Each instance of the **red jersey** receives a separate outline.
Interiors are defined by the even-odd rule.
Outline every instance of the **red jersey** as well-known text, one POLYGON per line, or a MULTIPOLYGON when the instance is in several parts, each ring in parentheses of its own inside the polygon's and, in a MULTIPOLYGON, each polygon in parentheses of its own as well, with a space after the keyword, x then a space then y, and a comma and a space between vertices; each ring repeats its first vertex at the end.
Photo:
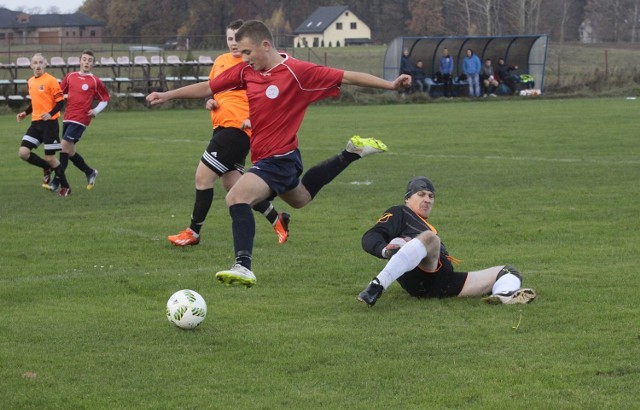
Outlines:
POLYGON ((297 133, 307 108, 310 104, 321 99, 338 96, 344 71, 298 60, 285 54, 281 54, 285 59, 281 63, 267 71, 257 72, 246 64, 239 64, 223 72, 209 82, 213 94, 232 89, 246 89, 249 105, 252 128, 251 149, 251 161, 254 163, 261 159, 290 152, 298 147, 297 133))
POLYGON ((102 81, 97 77, 90 73, 71 72, 62 80, 61 87, 64 93, 68 95, 63 120, 65 122, 73 122, 88 126, 92 119, 87 112, 92 109, 94 100, 102 101, 109 101, 110 97, 102 81))
MULTIPOLYGON (((32 114, 32 121, 40 121, 42 115, 51 111, 59 101, 64 100, 64 96, 56 78, 46 72, 38 77, 34 76, 28 79, 28 84, 29 94, 31 98, 32 114)), ((59 112, 51 117, 51 120, 55 120, 60 116, 59 112)))

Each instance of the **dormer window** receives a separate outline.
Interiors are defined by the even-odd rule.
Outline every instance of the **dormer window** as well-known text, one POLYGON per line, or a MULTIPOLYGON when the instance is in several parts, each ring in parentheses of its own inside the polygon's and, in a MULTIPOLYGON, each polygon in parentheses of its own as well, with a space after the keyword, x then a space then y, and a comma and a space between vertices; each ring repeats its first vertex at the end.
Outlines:
POLYGON ((30 19, 30 17, 29 15, 25 13, 20 13, 16 18, 17 22, 20 24, 24 24, 29 23, 30 19))

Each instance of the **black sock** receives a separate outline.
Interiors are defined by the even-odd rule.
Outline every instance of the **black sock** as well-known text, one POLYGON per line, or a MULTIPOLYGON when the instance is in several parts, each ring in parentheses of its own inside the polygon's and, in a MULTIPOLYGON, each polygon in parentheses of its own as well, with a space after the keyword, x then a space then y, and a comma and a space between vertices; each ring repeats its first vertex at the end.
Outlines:
POLYGON ((192 214, 191 219, 190 229, 199 234, 202 227, 209 211, 213 200, 214 195, 214 191, 213 187, 208 189, 200 190, 196 190, 195 202, 192 214))
POLYGON ((66 171, 68 164, 69 159, 69 155, 68 153, 60 152, 59 157, 60 165, 64 171, 65 169, 66 171))
POLYGON ((48 162, 47 162, 36 154, 32 152, 31 152, 29 157, 26 161, 30 164, 45 169, 50 169, 50 166, 48 162))
POLYGON ((63 169, 62 169, 61 165, 58 165, 58 167, 52 169, 55 171, 56 177, 60 182, 62 187, 65 188, 69 188, 69 185, 63 169))
POLYGON ((86 163, 84 159, 80 154, 76 152, 74 155, 69 158, 74 165, 83 172, 86 174, 84 175, 90 175, 93 171, 93 169, 89 167, 86 163))
POLYGON ((361 158, 358 154, 345 151, 316 165, 308 170, 304 175, 302 179, 302 183, 310 194, 313 199, 323 186, 329 183, 354 161, 361 158))
POLYGON ((270 201, 264 200, 253 206, 253 210, 259 212, 264 215, 269 222, 273 225, 276 221, 278 217, 278 213, 270 201))
POLYGON ((251 269, 251 256, 255 232, 255 220, 250 206, 245 203, 233 205, 229 207, 229 212, 232 219, 232 230, 234 242, 234 249, 236 258, 236 262, 248 269, 251 269))

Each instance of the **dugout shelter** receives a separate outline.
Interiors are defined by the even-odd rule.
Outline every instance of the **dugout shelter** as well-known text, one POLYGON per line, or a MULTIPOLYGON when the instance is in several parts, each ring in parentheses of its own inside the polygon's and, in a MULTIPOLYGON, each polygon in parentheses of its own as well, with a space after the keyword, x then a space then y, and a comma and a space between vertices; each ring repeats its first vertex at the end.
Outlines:
MULTIPOLYGON (((527 74, 532 76, 537 89, 544 91, 544 76, 546 63, 548 43, 548 35, 544 34, 538 35, 488 36, 481 36, 475 37, 467 36, 429 37, 424 36, 416 37, 398 37, 390 42, 384 57, 383 78, 391 81, 399 75, 401 58, 404 48, 408 49, 413 62, 422 60, 428 77, 433 78, 435 73, 439 71, 439 60, 442 55, 442 50, 447 47, 450 54, 454 59, 454 70, 453 74, 454 82, 463 74, 462 62, 469 47, 480 58, 483 65, 486 58, 490 58, 495 69, 500 57, 504 58, 506 63, 518 67, 514 74, 527 74)), ((458 80, 457 84, 464 83, 458 80)))

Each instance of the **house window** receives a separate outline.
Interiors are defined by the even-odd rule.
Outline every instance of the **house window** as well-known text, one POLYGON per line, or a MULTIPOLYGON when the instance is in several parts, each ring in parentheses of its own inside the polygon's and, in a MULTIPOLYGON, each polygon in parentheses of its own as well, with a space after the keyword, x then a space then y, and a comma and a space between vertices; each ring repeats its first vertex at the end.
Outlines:
POLYGON ((350 25, 350 29, 352 30, 356 30, 357 28, 357 23, 355 22, 351 22, 350 25))
POLYGON ((314 37, 313 40, 313 47, 319 47, 319 39, 318 37, 314 37))
POLYGON ((0 40, 5 40, 6 36, 6 33, 0 33, 0 40))
POLYGON ((336 30, 342 30, 343 28, 343 24, 341 22, 337 22, 336 25, 336 30))
POLYGON ((90 33, 90 37, 96 37, 96 32, 95 30, 91 30, 90 33))

